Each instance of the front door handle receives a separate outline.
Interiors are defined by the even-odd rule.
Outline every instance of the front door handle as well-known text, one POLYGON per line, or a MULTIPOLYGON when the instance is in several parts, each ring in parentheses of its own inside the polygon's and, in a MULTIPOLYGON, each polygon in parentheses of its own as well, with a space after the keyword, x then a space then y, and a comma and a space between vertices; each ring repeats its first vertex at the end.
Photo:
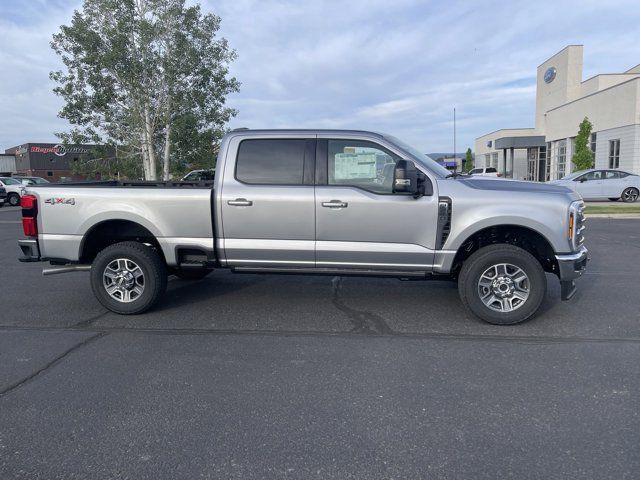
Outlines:
POLYGON ((339 200, 332 200, 328 202, 322 202, 322 206, 328 208, 345 208, 349 205, 348 204, 347 202, 343 202, 339 200))
POLYGON ((231 206, 252 206, 253 202, 249 200, 243 198, 239 198, 237 199, 228 201, 227 204, 231 206))

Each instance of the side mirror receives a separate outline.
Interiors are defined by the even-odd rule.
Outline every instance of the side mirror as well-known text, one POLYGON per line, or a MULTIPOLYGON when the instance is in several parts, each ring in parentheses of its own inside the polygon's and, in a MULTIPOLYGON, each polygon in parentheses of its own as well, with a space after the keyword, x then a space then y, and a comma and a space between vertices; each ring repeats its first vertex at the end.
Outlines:
POLYGON ((582 183, 586 182, 588 179, 583 177, 581 178, 580 178, 579 182, 582 183))
POLYGON ((418 191, 418 173, 414 163, 407 160, 398 160, 394 169, 393 188, 393 193, 398 194, 415 195, 418 191))
POLYGON ((393 189, 393 194, 407 195, 411 195, 416 199, 425 196, 429 196, 433 195, 433 186, 428 177, 418 170, 412 161, 404 160, 399 160, 394 168, 393 189))

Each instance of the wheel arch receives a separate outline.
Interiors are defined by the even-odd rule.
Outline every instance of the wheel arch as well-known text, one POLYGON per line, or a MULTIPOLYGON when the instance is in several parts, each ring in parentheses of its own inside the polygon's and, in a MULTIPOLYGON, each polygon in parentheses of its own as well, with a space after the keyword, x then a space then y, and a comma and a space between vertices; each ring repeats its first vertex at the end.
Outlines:
POLYGON ((90 227, 84 235, 80 244, 78 258, 81 263, 91 263, 100 251, 113 244, 125 241, 135 241, 142 243, 151 245, 159 254, 166 264, 164 253, 155 235, 145 226, 135 221, 122 219, 111 219, 101 221, 90 227))
POLYGON ((451 271, 454 276, 458 275, 464 261, 481 248, 490 245, 504 243, 519 247, 533 255, 540 263, 545 271, 558 274, 558 266, 553 245, 545 235, 534 229, 520 225, 510 224, 498 224, 482 228, 468 235, 458 248, 454 258, 451 271))

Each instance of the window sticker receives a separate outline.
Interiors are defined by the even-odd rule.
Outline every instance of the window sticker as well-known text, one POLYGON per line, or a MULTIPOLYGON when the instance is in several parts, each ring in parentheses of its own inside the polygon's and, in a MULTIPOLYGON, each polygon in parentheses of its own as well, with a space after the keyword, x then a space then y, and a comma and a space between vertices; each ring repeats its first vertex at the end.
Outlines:
POLYGON ((337 153, 334 158, 334 180, 365 179, 376 179, 376 155, 373 153, 337 153))

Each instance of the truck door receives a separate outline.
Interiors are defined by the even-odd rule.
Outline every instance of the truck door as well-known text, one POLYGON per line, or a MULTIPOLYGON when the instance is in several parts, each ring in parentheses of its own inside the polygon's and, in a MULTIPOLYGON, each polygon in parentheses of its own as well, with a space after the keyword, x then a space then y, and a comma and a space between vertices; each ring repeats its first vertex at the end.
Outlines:
POLYGON ((425 196, 415 200, 412 196, 392 194, 393 168, 402 155, 382 145, 373 141, 324 138, 319 134, 316 173, 316 267, 321 268, 343 268, 377 270, 405 270, 428 271, 433 267, 435 243, 437 228, 437 195, 425 196))
POLYGON ((308 135, 288 135, 286 139, 271 135, 265 138, 237 138, 230 141, 227 156, 236 154, 236 158, 226 158, 221 191, 222 232, 218 233, 228 266, 272 267, 277 266, 314 267, 315 219, 313 177, 316 140, 308 135))

